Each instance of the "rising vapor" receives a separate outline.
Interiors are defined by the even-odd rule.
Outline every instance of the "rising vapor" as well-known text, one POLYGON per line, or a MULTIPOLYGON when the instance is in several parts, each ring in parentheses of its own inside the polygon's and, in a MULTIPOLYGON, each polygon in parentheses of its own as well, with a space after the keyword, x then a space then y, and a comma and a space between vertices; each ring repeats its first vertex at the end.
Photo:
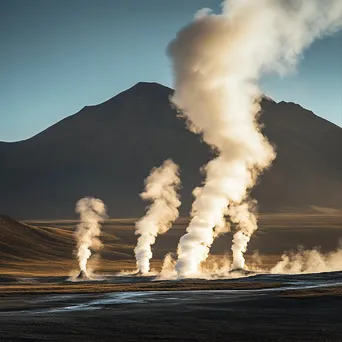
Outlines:
POLYGON ((140 194, 141 198, 153 202, 146 208, 148 209, 146 215, 136 223, 136 234, 140 235, 137 242, 137 245, 134 250, 136 258, 136 262, 138 270, 141 274, 148 274, 150 270, 150 260, 152 257, 152 252, 151 247, 154 243, 158 234, 163 234, 170 229, 171 225, 177 218, 179 214, 178 209, 181 203, 178 196, 177 191, 180 186, 179 171, 179 167, 171 160, 166 160, 160 167, 152 169, 150 174, 145 181, 145 191, 140 194))
POLYGON ((340 271, 342 270, 342 248, 340 247, 336 250, 332 252, 328 253, 321 253, 319 249, 305 250, 299 246, 297 252, 288 252, 283 254, 280 261, 271 269, 271 273, 276 274, 290 274, 313 273, 340 271))
POLYGON ((206 9, 199 11, 192 23, 182 29, 168 47, 168 52, 173 66, 175 91, 172 101, 186 119, 190 130, 201 135, 203 139, 218 155, 204 167, 206 178, 203 186, 194 190, 195 197, 191 214, 192 218, 186 233, 180 240, 178 247, 178 259, 176 265, 177 276, 184 277, 197 275, 200 271, 200 265, 207 257, 215 237, 214 228, 221 224, 227 214, 237 227, 233 242, 233 268, 244 268, 244 254, 251 236, 257 228, 257 220, 254 202, 249 199, 249 193, 255 184, 259 176, 271 163, 275 157, 275 152, 266 138, 262 135, 257 121, 260 108, 261 93, 257 83, 263 73, 276 72, 282 75, 294 69, 301 54, 316 38, 333 32, 341 27, 342 7, 342 0, 228 0, 223 3, 222 13, 217 15, 206 9))
POLYGON ((77 226, 75 234, 77 245, 77 255, 80 271, 80 277, 85 278, 89 278, 89 273, 87 269, 87 262, 91 255, 91 250, 97 250, 101 248, 102 244, 98 237, 101 235, 101 224, 106 216, 106 207, 100 199, 90 197, 86 197, 81 199, 77 202, 75 211, 80 215, 80 222, 77 226))

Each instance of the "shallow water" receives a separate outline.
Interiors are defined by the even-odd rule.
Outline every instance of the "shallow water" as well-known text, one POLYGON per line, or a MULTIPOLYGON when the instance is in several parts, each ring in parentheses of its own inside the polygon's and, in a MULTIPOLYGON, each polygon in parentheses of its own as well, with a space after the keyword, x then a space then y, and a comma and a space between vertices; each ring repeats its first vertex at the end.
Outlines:
MULTIPOLYGON (((0 307, 0 315, 20 315, 24 313, 31 315, 52 314, 57 313, 81 311, 103 310, 112 307, 122 305, 128 306, 132 304, 147 305, 155 304, 162 305, 201 303, 217 303, 223 300, 226 302, 237 302, 269 295, 288 290, 298 290, 328 287, 342 285, 342 272, 295 275, 258 274, 252 276, 230 279, 220 279, 209 281, 201 279, 169 281, 170 283, 179 282, 205 283, 208 284, 218 282, 234 282, 249 283, 254 282, 275 285, 281 283, 281 287, 254 289, 204 290, 174 291, 152 291, 130 292, 100 293, 39 295, 27 296, 24 300, 20 299, 20 294, 16 294, 12 301, 16 304, 11 307, 0 307)), ((148 283, 156 280, 156 277, 119 276, 121 277, 107 276, 103 282, 114 284, 148 283)), ((65 282, 66 279, 49 277, 44 279, 38 278, 34 279, 35 283, 39 282, 58 283, 65 282)))

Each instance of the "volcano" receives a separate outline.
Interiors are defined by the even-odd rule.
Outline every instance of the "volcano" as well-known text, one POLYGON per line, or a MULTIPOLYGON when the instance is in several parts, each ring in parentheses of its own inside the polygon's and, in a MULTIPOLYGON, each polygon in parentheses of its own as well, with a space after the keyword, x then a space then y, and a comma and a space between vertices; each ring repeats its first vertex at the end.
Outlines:
POLYGON ((85 271, 81 270, 79 274, 76 278, 77 280, 84 281, 90 280, 90 278, 85 271))
MULTIPOLYGON (((0 177, 1 181, 0 210, 17 219, 52 218, 74 218, 73 207, 78 199, 88 195, 100 198, 108 205, 109 215, 113 217, 138 217, 143 215, 145 205, 139 198, 143 182, 152 167, 169 158, 181 166, 182 191, 181 215, 188 215, 193 198, 191 191, 203 181, 203 175, 198 171, 215 153, 194 134, 188 131, 182 119, 168 99, 174 90, 156 83, 139 83, 102 104, 85 107, 77 113, 66 118, 30 139, 12 143, 0 143, 0 177)), ((276 149, 277 157, 271 168, 263 174, 252 194, 258 201, 260 212, 277 212, 289 208, 293 211, 306 210, 311 207, 342 208, 342 129, 296 104, 288 102, 276 102, 268 98, 263 98, 260 119, 262 129, 276 149)))

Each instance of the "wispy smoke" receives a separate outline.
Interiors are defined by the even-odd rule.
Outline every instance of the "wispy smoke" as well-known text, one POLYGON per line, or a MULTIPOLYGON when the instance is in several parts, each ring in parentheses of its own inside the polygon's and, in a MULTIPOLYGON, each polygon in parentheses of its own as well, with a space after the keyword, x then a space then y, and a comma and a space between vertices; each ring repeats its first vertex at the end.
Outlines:
POLYGON ((280 262, 279 262, 271 269, 271 273, 280 274, 289 274, 312 273, 329 272, 342 270, 342 249, 340 248, 335 251, 325 254, 320 252, 319 249, 307 250, 302 249, 304 248, 299 247, 297 252, 289 252, 283 254, 280 262))
POLYGON ((175 260, 173 257, 172 253, 168 253, 165 257, 163 261, 163 263, 161 271, 159 275, 159 278, 164 280, 167 279, 175 279, 177 275, 175 269, 175 260))
POLYGON ((234 257, 233 266, 239 269, 244 266, 244 252, 251 236, 257 228, 257 219, 250 207, 248 196, 249 191, 255 184, 261 172, 270 165, 275 156, 273 149, 267 140, 260 132, 257 122, 257 115, 260 110, 259 100, 262 95, 256 82, 264 72, 277 72, 281 74, 294 68, 300 55, 316 38, 332 32, 341 26, 342 2, 338 0, 232 0, 223 2, 222 14, 216 15, 205 9, 199 12, 192 23, 182 29, 168 47, 168 52, 173 64, 175 92, 172 101, 180 109, 187 121, 190 130, 202 136, 203 140, 213 148, 218 156, 205 166, 206 179, 204 185, 194 191, 195 199, 191 212, 192 218, 185 235, 180 239, 176 269, 179 276, 184 277, 196 275, 200 270, 200 265, 207 257, 215 236, 213 232, 215 226, 222 223, 224 216, 228 214, 236 224, 239 230, 234 237, 233 249, 234 257))
POLYGON ((97 250, 101 248, 102 244, 98 237, 101 235, 101 224, 106 216, 106 207, 100 199, 90 197, 86 197, 81 199, 77 202, 75 211, 80 215, 80 222, 77 226, 75 236, 77 243, 77 256, 81 273, 85 276, 89 276, 87 269, 87 262, 91 255, 91 250, 97 250))
POLYGON ((230 205, 229 211, 228 211, 232 221, 238 225, 239 230, 234 234, 233 239, 232 247, 233 257, 233 262, 232 269, 243 269, 245 265, 244 253, 246 252, 248 244, 253 233, 258 228, 257 224, 256 211, 254 203, 250 201, 249 203, 243 203, 239 205, 230 205))
POLYGON ((156 238, 158 234, 162 234, 168 231, 174 221, 179 216, 178 208, 181 203, 177 191, 180 186, 179 171, 179 167, 171 160, 166 160, 160 167, 152 169, 150 174, 145 181, 145 191, 140 195, 143 199, 153 202, 148 207, 146 215, 136 223, 136 234, 140 235, 135 248, 135 253, 138 271, 145 275, 150 272, 150 260, 152 256, 151 246, 155 243, 156 238))

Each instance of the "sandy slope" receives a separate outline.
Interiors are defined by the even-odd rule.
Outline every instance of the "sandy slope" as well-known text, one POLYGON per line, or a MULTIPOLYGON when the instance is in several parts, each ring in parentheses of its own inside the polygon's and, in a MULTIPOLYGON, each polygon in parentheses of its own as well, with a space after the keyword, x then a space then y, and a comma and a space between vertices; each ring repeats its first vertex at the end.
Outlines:
MULTIPOLYGON (((134 219, 108 220, 104 226, 102 239, 105 244, 99 266, 99 273, 108 273, 102 281, 70 283, 67 276, 70 270, 75 267, 73 232, 76 221, 40 221, 20 223, 1 214, 0 222, 0 341, 35 341, 39 340, 62 341, 156 341, 162 340, 193 341, 338 341, 342 340, 341 312, 342 300, 342 277, 341 272, 310 275, 283 276, 263 274, 236 279, 168 281, 158 281, 152 277, 114 276, 116 271, 134 269, 133 249, 136 239, 134 232, 134 219)), ((259 230, 253 238, 248 253, 248 264, 253 262, 252 251, 257 248, 262 252, 261 258, 264 265, 272 266, 279 258, 284 249, 290 249, 301 243, 308 248, 321 244, 324 251, 337 248, 339 238, 342 234, 342 218, 341 213, 317 210, 309 213, 281 213, 261 216, 259 230)), ((184 233, 187 221, 182 219, 167 234, 158 239, 154 249, 153 267, 158 268, 166 251, 175 251, 179 237, 184 233)), ((213 252, 219 255, 230 249, 231 236, 227 234, 214 243, 213 252)))
MULTIPOLYGON (((16 274, 29 275, 68 275, 71 269, 76 267, 73 251, 75 245, 73 234, 77 222, 71 220, 49 221, 38 221, 22 223, 0 214, 0 275, 16 274)), ((320 245, 323 251, 330 251, 336 249, 339 245, 339 240, 342 235, 342 214, 338 212, 321 212, 317 211, 306 213, 293 213, 263 214, 260 218, 260 227, 251 240, 247 254, 247 258, 251 263, 255 262, 250 258, 255 250, 259 250, 262 263, 266 266, 274 265, 284 251, 295 249, 299 244, 309 249, 320 245)), ((137 238, 134 232, 134 219, 127 219, 117 220, 111 219, 104 224, 102 240, 105 248, 100 252, 99 271, 108 272, 134 269, 135 265, 133 249, 137 238)), ((159 237, 153 249, 154 254, 151 265, 156 268, 160 267, 163 257, 169 252, 175 252, 180 237, 184 232, 188 221, 180 218, 168 233, 159 237)), ((231 232, 219 238, 213 245, 212 254, 219 255, 230 252, 231 240, 231 232)))

